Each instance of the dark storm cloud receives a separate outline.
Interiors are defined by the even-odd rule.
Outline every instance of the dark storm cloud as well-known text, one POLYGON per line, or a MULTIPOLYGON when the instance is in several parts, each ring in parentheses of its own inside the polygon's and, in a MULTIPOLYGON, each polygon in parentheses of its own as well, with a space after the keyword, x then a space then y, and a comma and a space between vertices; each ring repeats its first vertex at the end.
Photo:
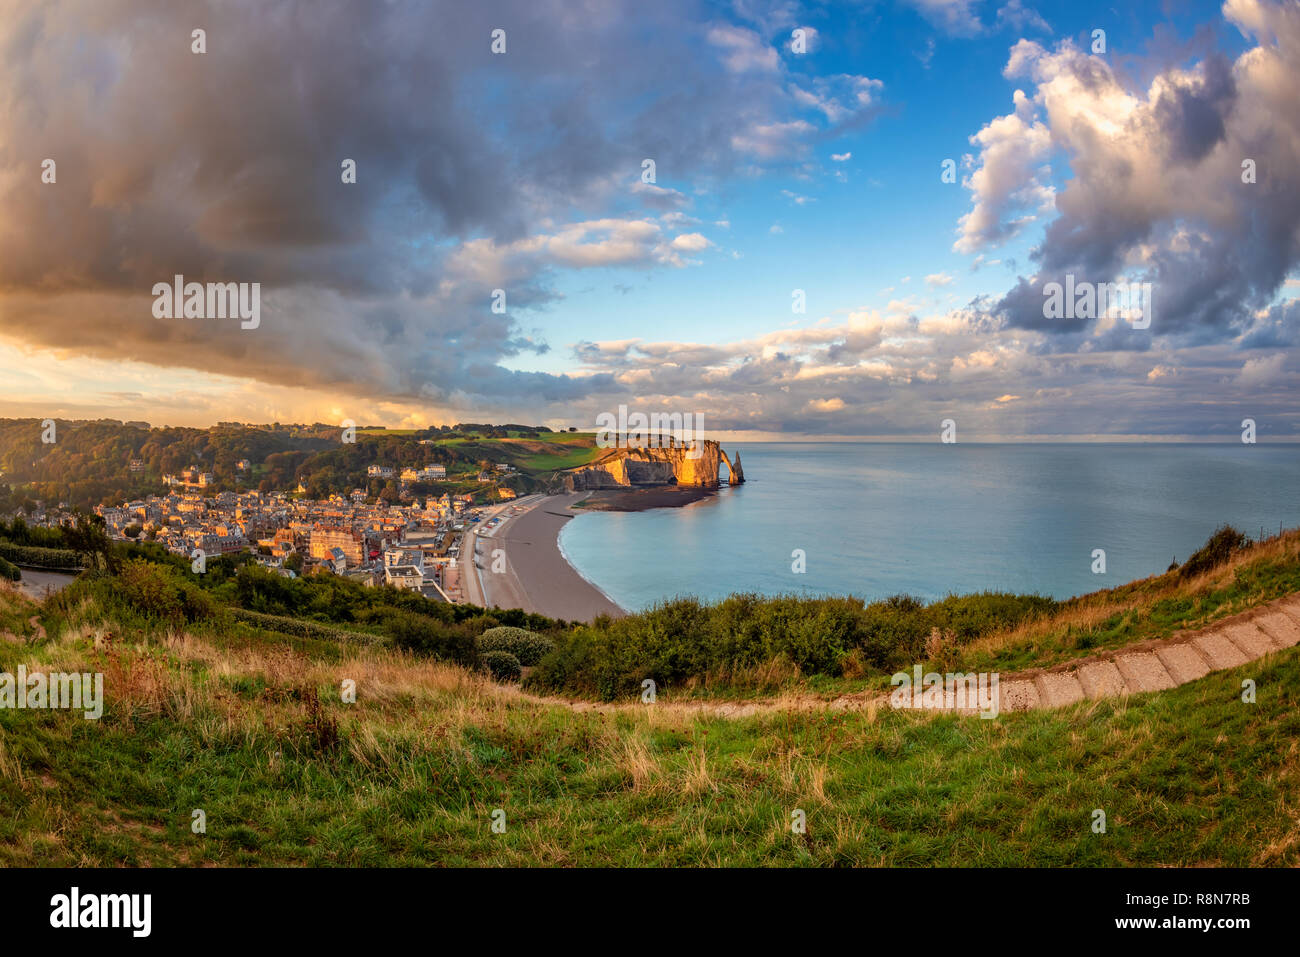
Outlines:
POLYGON ((603 218, 611 203, 663 210, 687 205, 680 191, 633 189, 645 157, 655 158, 661 184, 722 175, 754 158, 734 151, 756 124, 775 124, 791 106, 778 73, 733 71, 709 42, 708 25, 690 0, 590 2, 508 0, 488 5, 462 2, 321 3, 304 0, 187 0, 154 5, 122 0, 7 3, 0 25, 0 207, 0 332, 35 345, 299 385, 386 396, 570 396, 609 385, 606 379, 521 374, 497 367, 499 360, 548 347, 518 334, 513 315, 554 302, 554 269, 605 264, 679 266, 709 243, 702 237, 675 240, 665 224, 603 218), (180 273, 189 281, 261 282, 264 320, 255 332, 216 323, 159 321, 151 316, 152 285, 180 273), (546 238, 585 216, 597 222, 554 243, 546 238), (489 311, 493 288, 508 289, 508 313, 489 311), (57 184, 40 183, 41 161, 57 161, 57 184), (191 52, 191 30, 206 30, 206 54, 191 52), (506 30, 506 54, 491 53, 491 32, 506 30), (356 185, 340 182, 345 158, 357 163, 356 185))

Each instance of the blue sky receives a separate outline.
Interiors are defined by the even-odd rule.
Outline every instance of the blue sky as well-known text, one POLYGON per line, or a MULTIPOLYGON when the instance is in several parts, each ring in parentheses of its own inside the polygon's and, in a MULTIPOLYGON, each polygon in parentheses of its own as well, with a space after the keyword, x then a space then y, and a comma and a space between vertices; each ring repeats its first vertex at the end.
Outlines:
POLYGON ((794 436, 930 436, 944 417, 985 438, 1231 438, 1243 416, 1258 418, 1262 440, 1295 439, 1300 233, 1300 1, 1149 2, 1114 8, 1017 0, 885 0, 870 2, 553 0, 327 6, 296 0, 185 0, 158 10, 125 0, 21 2, 0 29, 7 92, 0 108, 0 198, 8 211, 0 245, 0 414, 130 418, 169 423, 347 419, 409 426, 488 418, 584 425, 621 404, 702 413, 721 431, 794 436), (148 290, 178 273, 198 282, 261 282, 265 316, 253 332, 217 320, 156 318, 148 290), (1088 283, 1151 282, 1157 322, 1143 330, 1126 316, 1049 322, 1043 289, 1068 274, 1088 283), (341 159, 357 161, 357 182, 340 182, 341 159), (643 159, 656 161, 654 184, 641 182, 643 159), (57 183, 40 177, 48 159, 58 160, 57 183), (945 158, 956 163, 956 182, 940 180, 945 158), (795 289, 807 297, 804 314, 790 310, 795 289), (496 289, 506 292, 505 312, 489 308, 496 289))
MULTIPOLYGON (((1023 36, 1090 46, 1092 30, 1103 23, 1112 55, 1141 58, 1154 46, 1157 26, 1163 42, 1190 42, 1210 23, 1222 48, 1239 52, 1245 45, 1237 31, 1225 27, 1215 2, 1104 8, 1072 3, 1035 3, 1034 8, 1051 29, 997 27, 992 5, 974 5, 994 27, 974 36, 953 33, 906 4, 832 4, 809 8, 804 21, 819 31, 815 50, 801 59, 785 51, 782 61, 807 77, 864 74, 883 81, 878 118, 817 143, 805 168, 738 178, 696 197, 690 180, 659 169, 659 184, 692 195, 691 213, 719 247, 701 258, 701 268, 663 273, 623 268, 563 276, 555 286, 564 298, 542 314, 520 318, 541 328, 552 342, 606 338, 611 319, 637 329, 653 328, 656 336, 712 343, 752 334, 756 321, 768 328, 800 323, 913 295, 945 303, 966 303, 977 295, 1001 293, 1015 278, 1013 263, 1024 264, 1035 237, 1032 231, 987 256, 1003 263, 972 271, 974 256, 953 252, 956 223, 970 208, 970 194, 959 185, 940 183, 940 163, 972 152, 968 138, 991 118, 1007 111, 1018 82, 1001 76, 1010 47, 1023 36), (790 291, 796 287, 809 292, 808 312, 801 318, 790 315, 790 291), (927 285, 926 275, 951 276, 949 286, 927 285), (712 225, 721 219, 731 223, 727 230, 712 225)), ((526 358, 516 365, 562 372, 572 361, 565 352, 526 358)), ((744 24, 725 3, 713 7, 719 19, 744 24)))

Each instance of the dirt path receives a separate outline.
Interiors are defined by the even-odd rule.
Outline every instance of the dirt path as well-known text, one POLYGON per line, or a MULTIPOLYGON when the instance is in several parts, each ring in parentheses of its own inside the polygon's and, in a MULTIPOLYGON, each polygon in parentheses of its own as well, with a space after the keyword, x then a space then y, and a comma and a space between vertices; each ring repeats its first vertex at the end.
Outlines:
MULTIPOLYGON (((1020 711, 1060 707, 1082 701, 1172 688, 1198 679, 1214 671, 1233 668, 1300 644, 1300 594, 1293 594, 1199 629, 1136 644, 1042 669, 1018 672, 999 677, 1000 711, 1020 711)), ((663 702, 654 707, 688 715, 734 718, 789 711, 886 709, 890 707, 889 693, 870 691, 827 699, 801 695, 742 702, 663 702)), ((503 693, 539 704, 567 707, 576 712, 603 712, 646 707, 638 702, 598 703, 532 695, 512 687, 502 689, 503 693)), ((970 715, 979 714, 973 707, 959 708, 949 693, 942 708, 926 708, 970 715)))

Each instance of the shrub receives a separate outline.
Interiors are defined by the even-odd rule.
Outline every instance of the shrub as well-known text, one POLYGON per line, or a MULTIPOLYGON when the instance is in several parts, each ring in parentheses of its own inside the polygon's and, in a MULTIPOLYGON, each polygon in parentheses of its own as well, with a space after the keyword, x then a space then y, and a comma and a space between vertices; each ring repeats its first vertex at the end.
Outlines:
POLYGON ((117 575, 113 591, 114 597, 133 610, 145 616, 165 623, 172 627, 179 627, 211 616, 213 612, 212 600, 194 584, 185 580, 172 568, 140 560, 132 560, 125 563, 117 575))
POLYGON ((484 665, 495 680, 502 682, 514 682, 520 679, 522 672, 519 660, 511 653, 501 650, 493 650, 483 653, 482 660, 484 665))
POLYGON ((469 667, 476 667, 480 660, 475 639, 466 625, 442 622, 418 613, 406 611, 396 611, 387 618, 386 627, 398 647, 469 667))
POLYGON ((493 651, 504 651, 514 656, 522 666, 534 666, 548 653, 554 649, 554 642, 544 636, 522 628, 503 626, 489 629, 478 637, 478 650, 483 654, 493 651))
POLYGON ((1056 601, 1039 596, 985 593, 951 597, 929 605, 904 594, 867 604, 853 597, 817 598, 736 594, 712 605, 690 598, 678 598, 617 620, 600 620, 558 636, 555 649, 544 655, 528 678, 529 686, 611 699, 636 693, 646 677, 663 687, 694 680, 733 682, 756 674, 858 676, 875 672, 888 674, 927 658, 927 638, 938 629, 956 647, 982 636, 1056 609, 1056 601))
POLYGON ((1204 545, 1191 556, 1180 569, 1180 577, 1186 579, 1207 571, 1229 560, 1233 553, 1249 545, 1251 541, 1247 536, 1230 525, 1225 524, 1216 529, 1204 545))
POLYGON ((13 581, 17 581, 21 580, 21 573, 20 569, 2 557, 0 557, 0 578, 4 578, 13 581))

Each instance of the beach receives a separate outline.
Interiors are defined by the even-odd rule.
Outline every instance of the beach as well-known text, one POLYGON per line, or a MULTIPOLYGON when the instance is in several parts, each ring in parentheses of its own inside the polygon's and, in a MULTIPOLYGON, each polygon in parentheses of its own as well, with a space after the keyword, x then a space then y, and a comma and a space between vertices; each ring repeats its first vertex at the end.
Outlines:
POLYGON ((589 621, 602 614, 620 618, 626 612, 582 576, 565 560, 557 542, 561 528, 576 515, 570 507, 591 494, 586 492, 549 496, 529 496, 493 512, 503 520, 492 530, 480 525, 466 535, 465 556, 473 555, 475 568, 466 567, 466 600, 489 607, 518 608, 557 619, 589 621))

